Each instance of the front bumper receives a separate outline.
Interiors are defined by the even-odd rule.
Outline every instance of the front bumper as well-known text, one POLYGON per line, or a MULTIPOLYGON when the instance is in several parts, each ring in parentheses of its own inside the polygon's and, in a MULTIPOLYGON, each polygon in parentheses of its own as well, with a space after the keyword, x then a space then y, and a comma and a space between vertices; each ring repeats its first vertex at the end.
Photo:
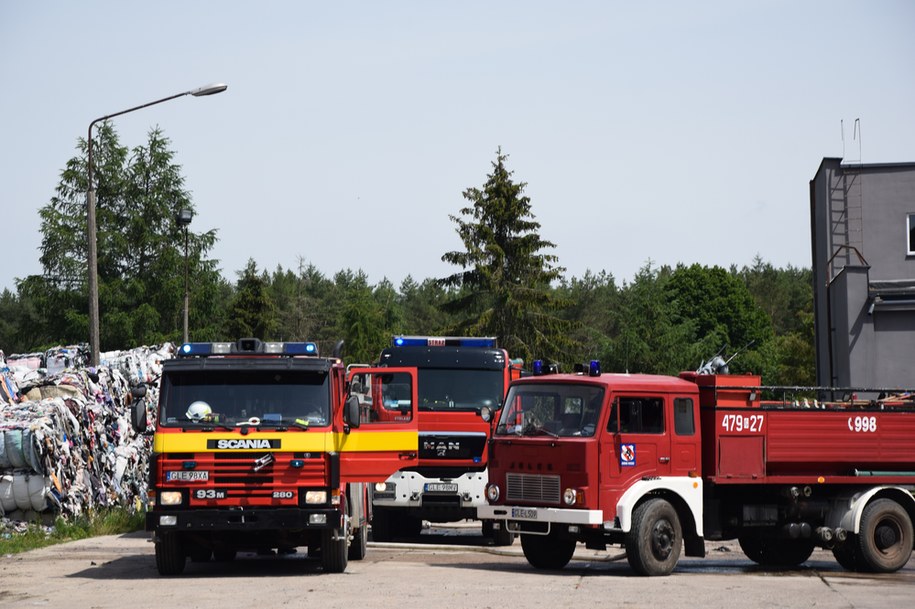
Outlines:
POLYGON ((312 508, 314 509, 286 508, 272 509, 264 508, 242 509, 237 508, 213 509, 158 510, 147 512, 145 526, 146 531, 164 532, 168 531, 197 532, 301 530, 320 530, 340 527, 342 523, 342 515, 338 509, 332 507, 312 508), (162 524, 162 516, 174 517, 175 524, 162 524))
POLYGON ((516 506, 492 505, 484 505, 477 508, 477 518, 483 520, 496 520, 512 522, 543 523, 555 523, 596 526, 604 523, 603 510, 593 510, 516 506))

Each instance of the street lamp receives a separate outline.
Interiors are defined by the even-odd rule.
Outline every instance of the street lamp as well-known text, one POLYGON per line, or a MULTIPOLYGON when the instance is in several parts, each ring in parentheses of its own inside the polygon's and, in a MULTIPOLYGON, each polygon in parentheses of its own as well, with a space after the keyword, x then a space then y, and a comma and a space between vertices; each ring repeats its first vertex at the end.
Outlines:
POLYGON ((88 273, 89 295, 89 320, 90 366, 99 366, 100 350, 100 345, 97 249, 96 202, 96 194, 93 182, 92 143, 92 129, 96 123, 144 108, 184 96, 191 95, 196 97, 212 95, 223 92, 227 89, 227 84, 217 83, 190 90, 95 119, 89 124, 87 142, 87 164, 88 168, 87 201, 88 273))
POLYGON ((176 221, 179 227, 183 227, 185 240, 184 255, 185 270, 184 277, 184 298, 183 321, 183 343, 187 343, 189 339, 188 327, 189 305, 189 282, 188 259, 188 227, 192 220, 193 216, 192 210, 181 208, 176 217, 176 221))

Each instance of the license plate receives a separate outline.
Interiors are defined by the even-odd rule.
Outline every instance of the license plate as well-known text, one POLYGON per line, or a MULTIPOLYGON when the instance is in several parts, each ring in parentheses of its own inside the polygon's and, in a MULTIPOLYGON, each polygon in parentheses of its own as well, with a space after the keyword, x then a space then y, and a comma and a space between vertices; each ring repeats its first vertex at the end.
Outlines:
POLYGON ((166 471, 165 474, 166 481, 208 481, 208 471, 199 471, 195 470, 191 471, 183 470, 179 470, 175 471, 166 471))
POLYGON ((455 483, 425 483, 424 488, 425 492, 436 493, 456 493, 458 490, 458 485, 455 483))
POLYGON ((512 508, 511 514, 512 518, 528 519, 535 520, 537 519, 537 510, 528 508, 512 508))

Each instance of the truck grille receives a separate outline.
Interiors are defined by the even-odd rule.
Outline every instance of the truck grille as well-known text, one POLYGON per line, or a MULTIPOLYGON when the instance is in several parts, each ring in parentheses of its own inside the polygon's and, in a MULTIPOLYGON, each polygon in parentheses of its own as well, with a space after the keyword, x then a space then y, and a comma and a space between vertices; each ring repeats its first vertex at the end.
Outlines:
POLYGON ((512 501, 533 502, 547 504, 560 504, 560 477, 556 475, 547 475, 549 476, 530 474, 506 473, 506 501, 512 501))

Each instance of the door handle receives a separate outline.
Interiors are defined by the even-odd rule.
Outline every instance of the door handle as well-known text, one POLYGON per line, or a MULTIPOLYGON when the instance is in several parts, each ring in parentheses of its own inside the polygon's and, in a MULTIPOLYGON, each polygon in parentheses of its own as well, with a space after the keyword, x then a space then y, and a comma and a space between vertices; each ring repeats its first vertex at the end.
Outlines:
POLYGON ((670 457, 665 456, 661 456, 660 458, 659 456, 659 462, 665 464, 670 462, 670 457))

